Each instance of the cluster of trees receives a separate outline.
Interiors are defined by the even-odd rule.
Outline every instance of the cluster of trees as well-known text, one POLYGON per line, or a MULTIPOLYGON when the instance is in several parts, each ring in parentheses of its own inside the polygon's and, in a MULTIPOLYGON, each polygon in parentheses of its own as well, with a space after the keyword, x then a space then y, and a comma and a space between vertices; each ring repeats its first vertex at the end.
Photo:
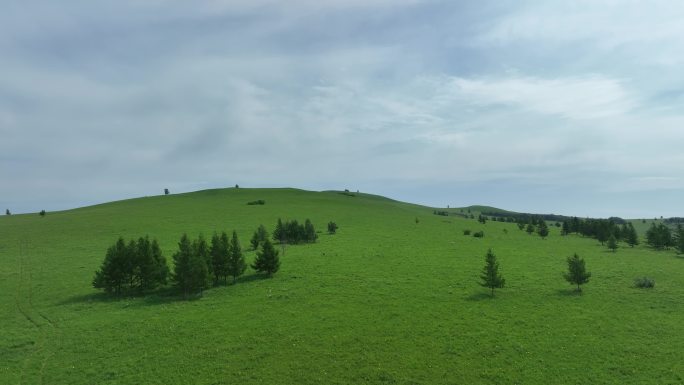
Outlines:
POLYGON ((331 221, 330 221, 327 226, 328 233, 331 234, 335 234, 338 228, 338 226, 335 222, 331 221))
POLYGON ((260 245, 264 244, 264 243, 267 239, 268 241, 269 235, 267 231, 263 225, 260 225, 254 233, 250 241, 251 247, 252 245, 253 250, 257 250, 259 246, 260 245))
POLYGON ((602 245, 609 241, 609 246, 616 246, 618 241, 625 241, 631 248, 639 244, 638 235, 631 222, 627 222, 619 218, 599 219, 587 219, 583 220, 573 216, 570 220, 563 221, 560 234, 565 235, 576 233, 580 235, 597 239, 602 245))
MULTIPOLYGON (((499 270, 499 265, 496 257, 490 248, 488 250, 485 256, 485 265, 480 276, 480 285, 490 289, 493 298, 495 288, 503 288, 506 282, 499 270)), ((581 293, 581 285, 587 283, 592 274, 586 270, 585 261, 575 253, 572 257, 567 257, 567 263, 568 271, 562 275, 570 284, 577 285, 577 291, 581 293)))
POLYGON ((549 234, 549 229, 547 224, 545 220, 540 218, 539 220, 533 217, 526 223, 521 221, 516 224, 520 230, 525 230, 528 234, 537 233, 542 239, 546 238, 549 234))
MULTIPOLYGON (((173 254, 173 270, 170 274, 166 261, 156 240, 149 241, 149 237, 140 238, 126 243, 122 237, 108 249, 101 267, 95 274, 93 281, 93 287, 118 295, 134 290, 141 293, 166 284, 169 276, 173 284, 187 298, 190 294, 201 293, 212 284, 218 285, 222 282, 227 285, 229 275, 234 283, 245 272, 247 265, 236 233, 234 230, 230 239, 225 231, 220 234, 214 233, 209 244, 201 234, 197 239, 192 240, 184 233, 178 244, 178 251, 173 254)), ((267 238, 260 242, 255 261, 251 266, 255 270, 271 276, 279 270, 280 264, 278 254, 270 240, 267 238)))
POLYGON ((101 268, 96 272, 92 283, 95 288, 103 289, 108 293, 119 295, 126 291, 134 290, 141 292, 153 289, 160 285, 166 284, 169 271, 167 264, 156 239, 151 241, 147 236, 134 240, 130 240, 127 244, 121 236, 115 244, 108 248, 101 268))
MULTIPOLYGON (((174 269, 172 280, 175 286, 183 293, 186 298, 191 294, 199 292, 201 294, 203 290, 209 287, 212 277, 214 285, 218 285, 222 281, 227 284, 227 277, 231 276, 234 282, 245 272, 247 265, 236 233, 234 230, 230 240, 225 232, 213 235, 210 246, 205 240, 202 235, 191 241, 186 234, 182 236, 178 245, 178 251, 173 255, 174 269)), ((257 253, 257 257, 251 267, 258 272, 266 273, 269 277, 279 270, 280 264, 277 252, 269 240, 265 239, 261 244, 261 248, 257 253)))
MULTIPOLYGON (((672 230, 667 226, 662 223, 657 224, 652 223, 650 228, 646 231, 646 241, 648 245, 658 250, 668 249, 672 247, 676 246, 677 237, 673 235, 672 230)), ((678 225, 678 232, 681 231, 681 225, 678 225)))
POLYGON ((277 242, 284 244, 314 243, 318 237, 312 222, 308 219, 305 220, 304 224, 300 224, 297 220, 293 220, 284 222, 279 217, 273 234, 273 239, 277 242))

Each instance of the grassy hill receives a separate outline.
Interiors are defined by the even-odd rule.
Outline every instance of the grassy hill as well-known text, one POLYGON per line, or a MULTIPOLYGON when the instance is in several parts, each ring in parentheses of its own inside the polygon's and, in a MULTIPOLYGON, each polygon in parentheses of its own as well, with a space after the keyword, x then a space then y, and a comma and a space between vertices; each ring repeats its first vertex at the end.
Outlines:
POLYGON ((684 260, 671 252, 654 252, 642 246, 633 249, 623 246, 613 254, 593 240, 575 236, 561 237, 554 226, 547 240, 525 234, 512 224, 433 215, 433 208, 403 203, 372 195, 280 189, 221 189, 184 194, 135 199, 60 212, 0 217, 0 384, 312 384, 576 384, 599 383, 628 384, 674 384, 684 382, 684 317, 684 260), (144 297, 112 299, 91 288, 91 281, 108 247, 120 236, 131 238, 147 234, 158 239, 169 262, 182 233, 210 236, 214 231, 237 231, 244 250, 253 231, 262 223, 271 231, 277 219, 311 219, 320 232, 331 219, 340 226, 337 235, 321 234, 317 244, 287 247, 279 273, 267 280, 249 270, 236 284, 209 289, 200 300, 184 301, 167 289, 144 297), (508 284, 492 299, 477 283, 487 249, 493 248, 508 284), (580 297, 562 278, 566 257, 576 252, 584 258, 593 276, 580 297), (656 286, 652 291, 632 288, 633 278, 646 275, 655 279, 656 286), (464 229, 486 232, 482 239, 462 235, 464 229), (250 206, 246 202, 264 198, 267 204, 250 206))

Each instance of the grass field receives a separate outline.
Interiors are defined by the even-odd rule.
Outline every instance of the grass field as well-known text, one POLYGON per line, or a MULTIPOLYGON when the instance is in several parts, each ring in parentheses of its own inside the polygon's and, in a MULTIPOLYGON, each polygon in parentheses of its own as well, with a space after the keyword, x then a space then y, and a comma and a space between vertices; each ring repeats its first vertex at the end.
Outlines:
POLYGON ((561 237, 554 226, 546 241, 518 230, 516 225, 433 215, 433 209, 363 194, 348 196, 333 192, 312 192, 290 189, 228 189, 128 200, 39 216, 35 214, 0 217, 0 384, 621 384, 684 384, 684 260, 671 251, 655 252, 643 246, 631 249, 623 245, 613 254, 593 240, 575 236, 561 237), (271 279, 264 279, 249 270, 236 284, 207 290, 202 298, 185 302, 168 290, 141 297, 110 299, 91 287, 92 275, 102 262, 106 248, 120 236, 130 238, 147 234, 159 240, 169 263, 181 234, 210 236, 214 231, 237 230, 244 250, 253 231, 262 223, 271 231, 277 219, 311 219, 320 232, 331 219, 340 226, 337 235, 321 234, 317 244, 287 247, 280 271, 271 279), (507 285, 492 298, 477 282, 487 248, 497 254, 507 285), (566 267, 565 258, 575 252, 584 258, 593 276, 580 296, 560 276, 566 267), (633 278, 645 275, 656 279, 654 290, 633 289, 633 278), (485 230, 483 239, 463 235, 464 229, 485 230), (246 206, 246 202, 264 198, 266 205, 246 206))

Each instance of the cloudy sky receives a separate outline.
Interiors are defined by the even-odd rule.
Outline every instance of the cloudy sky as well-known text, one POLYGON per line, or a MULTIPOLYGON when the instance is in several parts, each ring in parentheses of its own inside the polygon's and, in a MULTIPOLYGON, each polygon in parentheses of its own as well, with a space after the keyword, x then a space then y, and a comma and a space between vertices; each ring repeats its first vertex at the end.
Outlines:
POLYGON ((518 211, 622 217, 684 216, 684 7, 673 1, 575 1, 287 0, 143 0, 97 1, 4 0, 0 17, 0 208, 18 212, 64 209, 125 198, 159 194, 167 187, 174 193, 226 186, 272 187, 287 186, 316 190, 349 188, 433 206, 486 204, 518 211))

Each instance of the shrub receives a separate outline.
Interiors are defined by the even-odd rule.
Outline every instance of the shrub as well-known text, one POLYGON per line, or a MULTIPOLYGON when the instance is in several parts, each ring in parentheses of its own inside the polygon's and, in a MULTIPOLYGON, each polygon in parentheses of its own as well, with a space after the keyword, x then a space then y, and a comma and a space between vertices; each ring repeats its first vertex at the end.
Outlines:
POLYGON ((484 237, 484 232, 482 231, 478 231, 473 234, 473 236, 477 238, 481 238, 484 237))
POLYGON ((330 234, 335 234, 338 228, 338 226, 335 222, 331 221, 332 222, 329 222, 327 226, 329 235, 330 234))
POLYGON ((246 204, 248 205, 263 205, 265 204, 265 200, 261 200, 261 199, 259 200, 251 201, 246 204))
POLYGON ((43 217, 46 215, 46 211, 45 210, 41 210, 39 214, 42 218, 43 217))
POLYGON ((645 277, 639 277, 634 280, 634 286, 637 288, 653 288, 655 285, 655 280, 651 278, 645 277))
POLYGON ((467 229, 462 231, 465 236, 469 236, 471 234, 471 230, 467 229))

